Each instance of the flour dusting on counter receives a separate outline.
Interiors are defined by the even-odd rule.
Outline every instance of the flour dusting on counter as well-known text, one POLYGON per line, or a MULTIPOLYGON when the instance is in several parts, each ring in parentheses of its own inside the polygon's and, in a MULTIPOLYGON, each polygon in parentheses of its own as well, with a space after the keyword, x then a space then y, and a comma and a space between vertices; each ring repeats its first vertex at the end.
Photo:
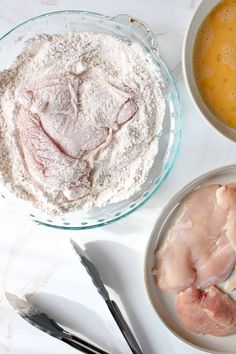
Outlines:
POLYGON ((126 199, 139 190, 146 179, 158 150, 158 136, 161 132, 165 109, 165 101, 161 92, 162 84, 161 74, 150 56, 144 52, 139 44, 126 42, 110 35, 89 33, 72 33, 60 35, 42 35, 29 40, 25 48, 10 68, 0 72, 0 91, 1 99, 0 122, 0 180, 19 197, 29 201, 37 207, 51 214, 58 214, 81 207, 89 209, 95 206, 101 206, 126 199))

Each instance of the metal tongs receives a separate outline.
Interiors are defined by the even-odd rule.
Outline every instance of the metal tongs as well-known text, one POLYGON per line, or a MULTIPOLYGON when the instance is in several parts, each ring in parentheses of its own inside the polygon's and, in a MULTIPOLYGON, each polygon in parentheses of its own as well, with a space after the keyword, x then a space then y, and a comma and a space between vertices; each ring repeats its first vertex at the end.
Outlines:
POLYGON ((33 306, 26 301, 28 300, 19 297, 11 293, 5 293, 7 299, 9 303, 16 312, 24 319, 37 328, 79 350, 83 353, 94 354, 109 354, 109 353, 87 341, 72 334, 57 324, 57 322, 44 313, 42 313, 33 306))
MULTIPOLYGON (((109 354, 108 352, 83 339, 78 337, 67 331, 63 327, 59 326, 55 320, 51 319, 48 315, 37 310, 36 307, 29 304, 26 298, 21 298, 11 293, 5 293, 7 300, 14 310, 24 319, 34 326, 52 336, 85 353, 92 354, 109 354)), ((75 241, 71 239, 71 243, 77 255, 79 255, 81 263, 86 269, 98 291, 104 300, 125 339, 133 354, 143 354, 143 353, 138 343, 124 318, 115 301, 111 300, 109 294, 102 281, 99 274, 94 265, 83 250, 79 246, 75 241)))
POLYGON ((98 293, 101 295, 105 302, 118 326, 124 337, 131 350, 135 354, 143 354, 143 353, 138 343, 130 329, 128 325, 120 311, 115 301, 111 300, 109 294, 104 285, 101 279, 99 274, 94 265, 83 250, 79 246, 72 238, 71 243, 76 253, 79 255, 81 263, 86 269, 92 280, 97 289, 98 293))

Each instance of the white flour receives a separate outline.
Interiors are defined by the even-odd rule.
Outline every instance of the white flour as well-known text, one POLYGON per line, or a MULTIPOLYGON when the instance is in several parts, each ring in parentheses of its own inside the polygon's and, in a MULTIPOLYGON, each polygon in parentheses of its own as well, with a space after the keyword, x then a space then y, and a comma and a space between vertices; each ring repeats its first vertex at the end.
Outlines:
MULTIPOLYGON (((87 33, 79 34, 53 35, 40 36, 30 40, 22 53, 16 60, 10 69, 0 72, 0 90, 1 100, 0 123, 0 180, 19 197, 30 201, 37 207, 51 214, 60 213, 82 207, 89 209, 95 206, 103 206, 109 203, 126 199, 139 190, 146 178, 158 151, 158 135, 161 131, 165 108, 165 102, 161 92, 161 76, 150 56, 144 53, 142 48, 138 44, 125 42, 110 35, 87 33), (91 190, 88 195, 74 202, 69 202, 56 191, 39 189, 32 181, 26 170, 18 140, 16 122, 19 106, 16 100, 19 90, 23 87, 34 77, 36 78, 46 73, 55 74, 68 72, 79 74, 85 70, 102 76, 114 86, 128 93, 132 93, 135 102, 138 108, 138 113, 130 120, 113 133, 110 138, 101 149, 87 153, 82 157, 89 162, 92 169, 90 176, 91 190)), ((88 95, 87 99, 88 111, 93 111, 94 99, 88 95)))

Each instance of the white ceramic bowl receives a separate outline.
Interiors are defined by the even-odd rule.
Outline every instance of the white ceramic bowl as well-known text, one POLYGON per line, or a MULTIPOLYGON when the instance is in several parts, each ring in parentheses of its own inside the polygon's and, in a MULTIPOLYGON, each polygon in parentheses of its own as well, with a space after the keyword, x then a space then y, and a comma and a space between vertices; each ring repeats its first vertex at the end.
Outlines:
POLYGON ((198 7, 195 12, 191 20, 186 32, 183 48, 183 54, 182 58, 183 68, 183 73, 186 86, 189 93, 193 100, 193 101, 201 115, 205 117, 209 123, 221 133, 225 136, 234 141, 236 141, 236 130, 229 127, 216 118, 212 112, 209 109, 202 99, 196 84, 193 72, 193 52, 196 36, 200 26, 205 18, 211 11, 219 2, 219 0, 203 0, 198 7))

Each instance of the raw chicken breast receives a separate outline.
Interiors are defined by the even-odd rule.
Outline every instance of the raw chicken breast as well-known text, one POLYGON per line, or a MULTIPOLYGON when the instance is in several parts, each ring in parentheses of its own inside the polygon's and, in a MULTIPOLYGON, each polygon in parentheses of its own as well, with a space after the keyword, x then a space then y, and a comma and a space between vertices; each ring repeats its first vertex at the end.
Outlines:
POLYGON ((83 116, 78 117, 79 111, 79 103, 80 95, 79 91, 82 81, 74 75, 70 74, 64 75, 47 75, 28 84, 26 89, 22 91, 18 98, 19 101, 23 107, 39 117, 43 128, 49 137, 58 145, 62 152, 76 159, 83 150, 89 150, 95 148, 106 140, 109 131, 104 127, 97 127, 89 125, 83 116))
POLYGON ((212 285, 206 291, 191 287, 179 293, 177 297, 176 308, 177 313, 181 321, 186 328, 192 332, 198 334, 206 334, 216 336, 226 336, 236 333, 236 302, 231 299, 231 298, 216 287, 212 285))
MULTIPOLYGON (((230 274, 236 262, 236 254, 228 237, 228 232, 229 224, 234 225, 230 212, 231 209, 223 207, 224 196, 219 192, 224 188, 217 185, 211 185, 193 192, 184 202, 179 211, 177 218, 170 228, 164 243, 157 252, 157 257, 158 261, 156 271, 157 285, 163 289, 175 291, 180 291, 192 286, 205 287, 212 284, 216 284, 226 279, 230 274), (221 203, 219 200, 219 195, 223 198, 221 203)), ((231 198, 231 193, 235 193, 235 188, 231 188, 230 198, 232 207, 236 202, 236 198, 231 198)), ((229 198, 227 191, 227 198, 229 198)))
POLYGON ((88 159, 88 164, 83 158, 83 151, 93 150, 93 156, 110 142, 112 135, 112 131, 118 129, 119 125, 124 123, 136 114, 137 108, 130 95, 109 84, 103 79, 89 79, 82 81, 77 75, 68 74, 46 75, 31 82, 18 94, 18 100, 21 105, 18 121, 20 140, 27 168, 30 175, 40 186, 55 191, 61 191, 68 200, 75 200, 84 196, 91 190, 90 183, 88 178, 94 163, 88 159))
POLYGON ((137 110, 137 106, 133 100, 131 95, 119 89, 105 81, 104 79, 98 76, 94 77, 84 81, 81 86, 80 95, 80 108, 88 120, 91 125, 97 127, 104 127, 111 128, 116 130, 119 124, 123 124, 128 120, 133 117, 137 110), (93 101, 93 105, 90 104, 92 95, 93 101))
POLYGON ((59 147, 63 152, 69 156, 76 158, 84 151, 95 149, 100 145, 108 138, 110 129, 117 129, 119 124, 125 123, 128 120, 136 113, 137 108, 130 95, 116 88, 108 83, 103 79, 97 77, 83 81, 77 76, 68 73, 64 75, 46 75, 39 79, 30 82, 27 86, 20 94, 18 99, 23 107, 39 117, 43 128, 47 134, 59 147), (91 106, 91 99, 93 103, 91 106))
POLYGON ((236 185, 234 184, 228 184, 230 185, 225 185, 220 188, 217 189, 216 194, 217 202, 223 209, 228 210, 231 208, 236 206, 236 185))
POLYGON ((39 120, 26 110, 21 108, 18 119, 18 126, 22 148, 25 160, 29 173, 35 182, 44 187, 53 191, 62 191, 65 197, 70 200, 74 200, 84 196, 90 192, 90 183, 88 179, 89 172, 89 168, 86 162, 74 159, 62 153, 60 150, 45 133, 39 120))
POLYGON ((230 243, 234 250, 236 251, 236 185, 231 184, 231 185, 222 186, 222 187, 218 189, 216 195, 218 204, 225 210, 227 210, 228 214, 225 228, 227 237, 228 237, 230 243))

